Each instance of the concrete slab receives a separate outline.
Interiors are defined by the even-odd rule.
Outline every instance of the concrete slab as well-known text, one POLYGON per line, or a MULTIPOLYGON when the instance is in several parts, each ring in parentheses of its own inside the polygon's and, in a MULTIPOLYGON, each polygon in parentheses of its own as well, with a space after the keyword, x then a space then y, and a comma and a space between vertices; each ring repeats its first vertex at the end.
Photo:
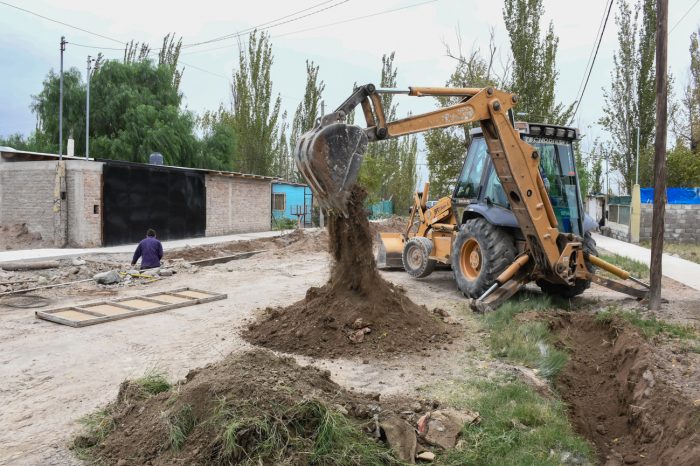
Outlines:
MULTIPOLYGON (((136 244, 129 244, 119 246, 96 248, 71 248, 61 249, 57 248, 35 249, 0 251, 0 263, 25 260, 37 260, 53 258, 70 257, 93 254, 129 253, 130 255, 135 250, 136 244)), ((294 230, 283 230, 279 231, 269 231, 237 234, 221 236, 205 237, 167 241, 163 242, 163 247, 166 252, 171 249, 180 248, 188 246, 197 246, 234 241, 245 241, 254 239, 267 238, 278 236, 292 232, 294 230)))
MULTIPOLYGON (((667 254, 663 254, 662 265, 662 274, 666 276, 697 290, 700 290, 700 264, 695 263, 681 258, 671 256, 667 254)), ((650 265, 650 249, 633 244, 611 238, 594 233, 593 236, 596 241, 598 248, 650 265)))

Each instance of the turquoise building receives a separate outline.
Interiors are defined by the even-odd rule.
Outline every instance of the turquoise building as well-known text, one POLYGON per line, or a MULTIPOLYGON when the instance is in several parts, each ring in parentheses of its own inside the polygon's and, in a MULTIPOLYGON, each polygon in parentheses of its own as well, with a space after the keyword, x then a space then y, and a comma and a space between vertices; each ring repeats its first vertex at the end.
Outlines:
POLYGON ((309 226, 312 224, 312 215, 313 197, 310 187, 304 184, 285 181, 272 181, 272 214, 275 219, 287 218, 296 221, 301 217, 304 226, 309 226))

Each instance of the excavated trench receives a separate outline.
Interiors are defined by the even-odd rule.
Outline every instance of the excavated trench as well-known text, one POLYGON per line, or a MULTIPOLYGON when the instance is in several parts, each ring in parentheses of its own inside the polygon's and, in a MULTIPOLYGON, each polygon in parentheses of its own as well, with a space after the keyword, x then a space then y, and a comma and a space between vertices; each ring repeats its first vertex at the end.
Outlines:
POLYGON ((618 319, 602 322, 589 315, 565 313, 551 319, 552 330, 557 334, 561 345, 571 352, 570 360, 554 384, 569 407, 570 416, 576 431, 595 445, 599 463, 609 466, 627 464, 664 465, 700 465, 700 410, 659 377, 652 346, 629 324, 618 319))

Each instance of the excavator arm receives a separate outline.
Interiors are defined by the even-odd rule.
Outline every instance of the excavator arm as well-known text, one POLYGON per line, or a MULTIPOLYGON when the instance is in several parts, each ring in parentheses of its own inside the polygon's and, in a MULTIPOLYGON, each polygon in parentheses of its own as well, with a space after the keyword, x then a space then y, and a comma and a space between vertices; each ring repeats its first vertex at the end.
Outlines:
MULTIPOLYGON (((498 299, 504 299, 514 293, 521 284, 536 278, 543 277, 552 282, 572 285, 577 278, 593 280, 600 283, 585 266, 585 256, 581 240, 571 234, 560 233, 554 211, 539 170, 540 156, 535 148, 523 141, 509 118, 509 110, 517 103, 517 95, 491 88, 410 87, 406 90, 390 89, 377 89, 371 83, 356 89, 351 96, 332 113, 321 117, 314 128, 302 136, 295 151, 297 166, 316 194, 322 206, 347 216, 346 204, 349 188, 357 179, 362 158, 368 142, 408 135, 434 129, 479 122, 495 169, 526 241, 525 252, 499 276, 495 283, 479 300, 484 300, 500 287, 513 280, 518 282, 517 286, 504 287, 498 299), (458 97, 461 101, 451 106, 393 121, 387 121, 380 97, 382 93, 403 94, 418 97, 429 96, 458 97), (366 128, 345 124, 346 118, 358 105, 362 107, 366 128)), ((596 258, 602 268, 612 271, 615 267, 596 258)))

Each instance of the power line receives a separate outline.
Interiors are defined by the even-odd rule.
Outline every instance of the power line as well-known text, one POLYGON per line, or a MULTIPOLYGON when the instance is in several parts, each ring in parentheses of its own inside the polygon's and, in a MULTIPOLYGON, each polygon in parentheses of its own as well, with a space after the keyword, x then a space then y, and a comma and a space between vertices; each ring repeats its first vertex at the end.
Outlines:
POLYGON ((355 17, 340 21, 309 28, 290 32, 277 35, 272 37, 274 38, 286 36, 332 26, 346 23, 368 18, 399 11, 408 9, 439 1, 440 0, 429 0, 418 3, 409 5, 402 7, 382 11, 371 14, 355 17))
POLYGON ((341 5, 346 3, 351 0, 342 0, 340 2, 312 12, 283 21, 280 20, 294 16, 327 3, 328 1, 323 2, 312 7, 307 8, 274 20, 246 29, 243 31, 229 34, 208 40, 190 44, 184 44, 182 48, 188 48, 229 39, 237 38, 241 36, 249 33, 257 29, 262 30, 266 30, 311 16, 341 5), (260 27, 271 23, 277 23, 264 27, 260 27))
POLYGON ((17 6, 0 0, 0 4, 22 11, 46 20, 83 32, 105 39, 122 44, 125 42, 110 37, 87 30, 64 22, 50 18, 30 10, 23 8, 17 6))
POLYGON ((580 96, 577 102, 569 124, 572 124, 581 102, 585 93, 586 88, 589 81, 600 46, 610 14, 614 0, 610 0, 607 13, 603 25, 600 36, 598 37, 598 41, 592 61, 580 96))
POLYGON ((699 3, 700 3, 700 0, 696 0, 695 2, 682 16, 674 25, 671 29, 670 28, 669 34, 679 25, 692 9, 699 3))
MULTIPOLYGON (((388 10, 381 11, 366 15, 359 16, 340 21, 320 25, 303 29, 280 34, 271 37, 273 38, 277 38, 304 32, 356 21, 368 18, 382 15, 413 8, 424 5, 436 2, 440 0, 430 0, 388 10)), ((232 45, 227 45, 218 47, 198 50, 184 53, 184 55, 188 55, 226 49, 232 47, 232 45)))
MULTIPOLYGON (((591 63, 592 58, 595 50, 595 41, 597 41, 601 31, 606 16, 605 13, 607 6, 603 10, 603 14, 601 15, 601 19, 599 23, 599 27, 596 33, 595 38, 594 45, 591 49, 586 65, 584 69, 584 74, 582 77, 576 96, 576 101, 578 101, 581 94, 581 91, 583 87, 585 79, 584 77, 591 63)), ((610 0, 611 3, 614 0, 610 0)))
POLYGON ((68 44, 79 47, 95 49, 100 50, 114 50, 123 51, 126 49, 123 47, 119 48, 111 47, 97 46, 81 44, 67 41, 68 44))

